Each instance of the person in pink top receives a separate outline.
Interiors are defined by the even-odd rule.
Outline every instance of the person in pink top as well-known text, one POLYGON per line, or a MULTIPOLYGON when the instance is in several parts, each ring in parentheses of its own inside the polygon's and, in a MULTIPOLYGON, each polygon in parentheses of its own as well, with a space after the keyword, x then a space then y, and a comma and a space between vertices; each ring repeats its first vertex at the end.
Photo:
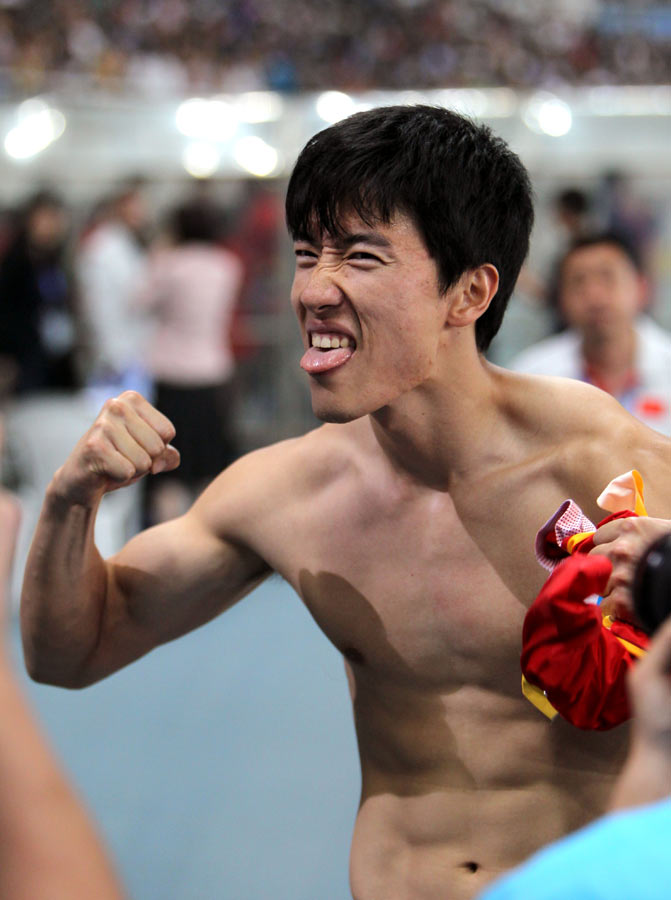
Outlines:
POLYGON ((237 256, 216 244, 219 234, 219 218, 216 208, 205 200, 193 199, 179 206, 172 213, 170 227, 174 244, 155 252, 137 302, 151 315, 154 323, 146 354, 146 363, 155 383, 157 407, 174 422, 179 422, 179 448, 188 463, 150 491, 148 510, 150 521, 162 521, 183 513, 200 490, 236 456, 231 410, 232 405, 231 384, 235 364, 231 339, 233 315, 243 276, 243 267, 237 256))

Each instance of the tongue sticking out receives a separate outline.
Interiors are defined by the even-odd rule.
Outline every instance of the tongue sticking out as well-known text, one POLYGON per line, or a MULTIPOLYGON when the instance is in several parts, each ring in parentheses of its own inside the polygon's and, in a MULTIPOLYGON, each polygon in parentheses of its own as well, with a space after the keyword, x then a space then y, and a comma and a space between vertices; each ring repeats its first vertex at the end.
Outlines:
POLYGON ((329 350, 321 350, 315 347, 309 348, 300 361, 300 365, 302 369, 311 374, 321 373, 332 370, 344 364, 353 354, 354 348, 350 346, 329 350))

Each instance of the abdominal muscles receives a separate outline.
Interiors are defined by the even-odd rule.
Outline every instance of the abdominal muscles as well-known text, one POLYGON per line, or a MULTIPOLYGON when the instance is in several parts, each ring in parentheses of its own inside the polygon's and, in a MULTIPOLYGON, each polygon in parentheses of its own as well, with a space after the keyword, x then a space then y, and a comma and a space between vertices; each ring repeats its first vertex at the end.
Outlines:
POLYGON ((465 900, 476 895, 488 881, 527 858, 533 852, 602 813, 618 763, 606 765, 599 744, 603 735, 584 735, 560 722, 552 723, 525 701, 470 687, 424 700, 423 715, 404 714, 404 709, 417 711, 418 703, 400 701, 382 708, 357 684, 355 711, 362 767, 362 798, 354 832, 351 857, 351 878, 354 900, 375 900, 380 897, 414 900, 465 900), (567 748, 573 743, 583 744, 573 758, 567 748), (594 738, 594 759, 589 756, 590 738, 594 738))

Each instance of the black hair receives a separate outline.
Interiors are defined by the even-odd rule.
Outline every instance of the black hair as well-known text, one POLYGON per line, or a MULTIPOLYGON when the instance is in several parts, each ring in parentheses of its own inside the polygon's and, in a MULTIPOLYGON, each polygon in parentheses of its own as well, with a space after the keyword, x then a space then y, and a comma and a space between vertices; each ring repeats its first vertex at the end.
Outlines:
POLYGON ((32 233, 33 218, 37 212, 48 210, 55 213, 66 213, 66 205, 62 196, 54 190, 48 187, 42 187, 27 197, 15 213, 13 217, 13 236, 9 243, 16 248, 22 248, 20 252, 29 254, 31 258, 46 264, 51 260, 55 262, 59 259, 67 239, 65 224, 60 235, 56 235, 50 240, 44 243, 35 239, 32 233))
POLYGON ((568 258, 576 251, 586 248, 604 244, 616 247, 624 254, 639 273, 643 275, 644 269, 642 258, 638 247, 627 237, 619 231, 605 231, 586 233, 573 240, 563 255, 559 266, 560 274, 568 258))
POLYGON ((208 203, 193 200, 182 204, 175 209, 170 218, 170 227, 177 243, 188 243, 192 242, 215 243, 220 234, 220 219, 215 208, 208 203))
POLYGON ((490 262, 499 272, 499 288, 487 311, 476 322, 477 349, 484 352, 498 330, 528 248, 533 218, 532 192, 528 174, 516 154, 486 126, 445 108, 420 105, 382 107, 357 113, 313 136, 299 156, 289 183, 286 201, 286 221, 293 239, 311 239, 320 234, 342 235, 341 218, 352 212, 368 225, 378 222, 389 224, 397 213, 407 215, 419 231, 428 251, 437 262, 440 291, 447 291, 465 271, 490 262))
POLYGON ((583 215, 588 211, 590 203, 588 197, 582 190, 575 188, 565 188, 556 195, 555 201, 557 208, 575 215, 583 215))
POLYGON ((113 202, 120 203, 145 189, 149 184, 148 180, 144 175, 138 174, 128 176, 118 183, 112 193, 112 198, 113 202))
POLYGON ((65 203, 61 195, 46 186, 36 191, 27 198, 24 202, 21 209, 21 213, 24 219, 29 218, 35 211, 45 208, 60 210, 65 208, 65 203))

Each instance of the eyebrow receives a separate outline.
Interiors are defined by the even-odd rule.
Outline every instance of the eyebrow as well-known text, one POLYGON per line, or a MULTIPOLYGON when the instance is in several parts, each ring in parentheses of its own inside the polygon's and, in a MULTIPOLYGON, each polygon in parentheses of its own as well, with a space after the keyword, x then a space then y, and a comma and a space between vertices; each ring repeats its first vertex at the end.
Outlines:
POLYGON ((346 249, 357 243, 363 243, 375 246, 387 248, 392 247, 391 243, 385 236, 380 233, 375 231, 363 232, 344 235, 335 242, 346 249))
MULTIPOLYGON (((334 238, 333 243, 338 247, 346 250, 356 244, 368 244, 373 247, 385 247, 389 248, 392 246, 391 241, 378 231, 361 231, 354 234, 343 234, 342 236, 334 238)), ((314 240, 307 238, 307 243, 314 244, 314 240)))

